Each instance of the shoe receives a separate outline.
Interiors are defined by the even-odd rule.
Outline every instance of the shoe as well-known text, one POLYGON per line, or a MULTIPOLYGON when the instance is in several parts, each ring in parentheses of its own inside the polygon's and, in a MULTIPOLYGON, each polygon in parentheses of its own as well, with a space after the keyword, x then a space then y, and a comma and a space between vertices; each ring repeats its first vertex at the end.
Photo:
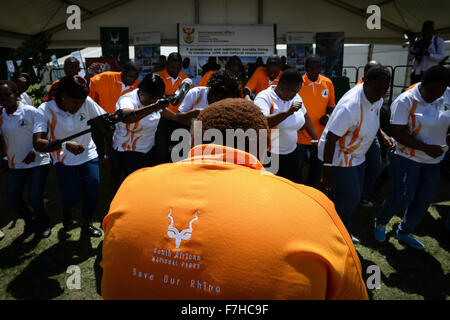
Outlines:
POLYGON ((363 199, 360 201, 360 205, 364 207, 370 208, 374 206, 374 203, 370 201, 363 199))
POLYGON ((91 237, 101 237, 102 235, 102 234, 101 230, 98 229, 91 225, 85 225, 87 226, 82 226, 81 230, 82 232, 83 233, 91 237))
POLYGON ((402 232, 397 229, 396 234, 396 238, 400 241, 404 242, 405 243, 411 247, 420 250, 424 248, 424 244, 422 243, 418 240, 414 238, 411 234, 407 234, 402 232))
POLYGON ((4 238, 5 236, 4 232, 1 230, 0 231, 0 240, 4 238))
POLYGON ((40 234, 43 239, 44 238, 48 238, 51 234, 51 229, 50 227, 46 227, 44 228, 40 231, 40 234))
POLYGON ((31 221, 27 222, 25 222, 24 230, 22 235, 26 237, 27 237, 34 233, 34 223, 31 221))
POLYGON ((69 220, 63 220, 63 226, 66 231, 73 229, 74 225, 74 223, 72 219, 67 219, 69 220))
POLYGON ((352 241, 354 244, 360 244, 361 242, 362 241, 358 238, 351 234, 350 234, 352 241))
POLYGON ((380 242, 384 242, 386 238, 386 226, 381 224, 377 224, 376 220, 375 222, 374 229, 374 235, 376 240, 380 242))

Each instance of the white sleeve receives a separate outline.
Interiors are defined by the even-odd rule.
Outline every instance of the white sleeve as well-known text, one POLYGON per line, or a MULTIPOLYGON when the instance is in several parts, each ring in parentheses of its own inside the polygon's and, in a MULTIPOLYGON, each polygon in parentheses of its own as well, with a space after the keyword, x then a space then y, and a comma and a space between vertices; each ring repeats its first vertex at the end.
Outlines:
POLYGON ((88 97, 87 98, 85 103, 87 103, 87 107, 89 114, 89 120, 106 113, 92 98, 88 97))
POLYGON ((33 135, 34 133, 43 132, 48 132, 48 120, 45 114, 45 112, 44 108, 40 107, 39 107, 33 115, 34 116, 33 135))
POLYGON ((349 129, 355 125, 353 116, 351 112, 346 108, 342 107, 340 108, 336 108, 333 112, 333 114, 328 122, 326 126, 330 132, 340 137, 342 137, 349 129))
POLYGON ((179 108, 178 109, 179 112, 187 112, 192 110, 194 106, 193 106, 196 101, 197 100, 199 95, 199 91, 194 89, 189 90, 185 97, 184 98, 179 108))
POLYGON ((255 97, 254 101, 255 105, 257 105, 261 110, 264 116, 269 116, 270 114, 271 103, 268 98, 264 93, 260 93, 255 97))
POLYGON ((132 98, 127 96, 123 96, 117 101, 116 106, 116 111, 120 109, 132 109, 132 110, 136 109, 135 103, 132 98))
MULTIPOLYGON (((430 58, 435 61, 438 62, 440 62, 445 56, 445 43, 443 39, 444 38, 438 37, 436 39, 437 48, 437 52, 435 53, 430 53, 430 58)), ((434 46, 434 43, 431 44, 434 46)))
POLYGON ((394 101, 391 106, 391 111, 390 124, 399 125, 407 125, 409 122, 410 107, 411 107, 409 99, 405 99, 402 97, 400 97, 395 100, 394 101))
POLYGON ((307 112, 305 105, 303 101, 299 95, 298 93, 294 98, 293 101, 294 102, 298 101, 302 103, 302 107, 296 112, 302 112, 304 116, 307 112))

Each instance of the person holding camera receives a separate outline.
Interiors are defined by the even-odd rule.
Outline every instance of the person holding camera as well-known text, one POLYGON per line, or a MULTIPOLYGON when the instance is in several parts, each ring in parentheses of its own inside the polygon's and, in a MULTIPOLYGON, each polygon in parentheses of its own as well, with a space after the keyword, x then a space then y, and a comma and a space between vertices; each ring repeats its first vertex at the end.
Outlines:
POLYGON ((445 44, 443 38, 434 35, 434 21, 425 21, 422 27, 421 36, 412 43, 410 51, 411 55, 414 57, 413 72, 411 75, 411 84, 413 84, 421 81, 423 73, 431 67, 438 65, 445 59, 445 44))

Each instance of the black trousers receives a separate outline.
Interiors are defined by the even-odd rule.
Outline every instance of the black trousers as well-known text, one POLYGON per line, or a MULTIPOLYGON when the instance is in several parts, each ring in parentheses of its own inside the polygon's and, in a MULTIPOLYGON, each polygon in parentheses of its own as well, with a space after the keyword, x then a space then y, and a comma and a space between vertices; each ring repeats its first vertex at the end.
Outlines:
POLYGON ((294 151, 286 155, 278 155, 271 153, 269 155, 272 159, 276 156, 280 157, 279 158, 279 167, 276 175, 283 177, 292 181, 296 183, 301 183, 301 169, 303 160, 303 156, 302 149, 297 145, 294 151))
POLYGON ((155 142, 156 164, 171 163, 171 151, 172 147, 179 143, 178 141, 171 141, 171 136, 173 132, 177 129, 184 129, 189 130, 190 128, 179 123, 162 117, 159 122, 156 133, 155 142))

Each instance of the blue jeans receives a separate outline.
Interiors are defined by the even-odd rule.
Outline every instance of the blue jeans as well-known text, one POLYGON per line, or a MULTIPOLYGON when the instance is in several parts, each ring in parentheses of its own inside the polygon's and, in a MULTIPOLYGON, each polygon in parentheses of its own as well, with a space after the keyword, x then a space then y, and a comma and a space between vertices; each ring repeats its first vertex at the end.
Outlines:
POLYGON ((365 199, 369 194, 373 187, 378 176, 380 172, 382 163, 381 160, 381 154, 380 145, 377 137, 375 139, 365 156, 366 157, 365 164, 366 170, 365 168, 365 173, 364 184, 362 192, 361 199, 365 199))
POLYGON ((62 205, 65 211, 70 209, 76 205, 80 197, 80 188, 84 194, 82 213, 83 218, 90 220, 94 213, 98 201, 99 193, 99 162, 98 158, 96 158, 80 165, 74 166, 68 166, 64 165, 59 162, 55 164, 55 170, 62 197, 62 205))
POLYGON ((300 162, 300 175, 302 172, 305 157, 309 163, 309 169, 308 176, 306 179, 306 185, 310 186, 315 188, 318 184, 321 176, 322 165, 322 161, 318 158, 317 154, 313 154, 311 151, 312 147, 313 146, 309 145, 297 144, 302 151, 303 157, 300 162))
POLYGON ((28 222, 36 220, 40 224, 45 225, 49 223, 49 219, 46 207, 43 200, 43 193, 49 170, 50 165, 43 165, 32 168, 24 169, 8 169, 7 195, 7 199, 10 205, 14 207, 25 219, 28 222), (28 182, 28 202, 34 212, 32 212, 28 209, 28 205, 22 198, 27 180, 28 182))
POLYGON ((388 153, 387 158, 387 163, 391 180, 391 192, 377 216, 377 224, 386 225, 395 214, 405 211, 402 222, 399 226, 399 230, 405 233, 412 233, 417 225, 426 213, 429 206, 434 199, 438 186, 440 174, 440 164, 423 164, 392 153, 388 153))
POLYGON ((349 232, 353 219, 356 207, 357 207, 360 201, 364 183, 365 171, 365 163, 352 167, 332 167, 331 173, 335 187, 335 195, 334 202, 336 210, 342 221, 349 232))

